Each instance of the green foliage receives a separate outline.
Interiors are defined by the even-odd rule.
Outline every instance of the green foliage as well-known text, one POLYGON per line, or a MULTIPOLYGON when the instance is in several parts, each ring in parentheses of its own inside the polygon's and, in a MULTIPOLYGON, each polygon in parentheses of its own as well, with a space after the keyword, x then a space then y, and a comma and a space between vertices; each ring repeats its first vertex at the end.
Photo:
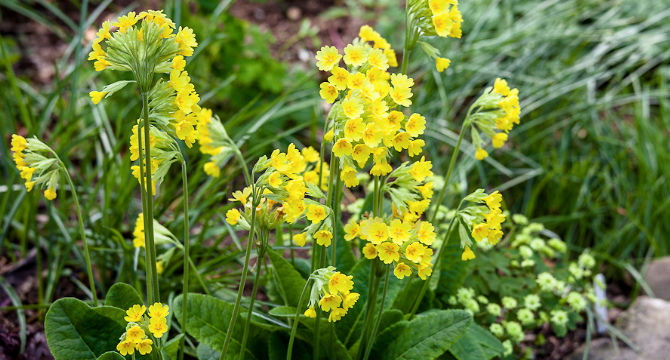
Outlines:
POLYGON ((273 266, 273 278, 278 286, 277 287, 286 305, 290 306, 297 307, 302 292, 306 282, 295 268, 286 260, 280 255, 275 252, 271 249, 267 249, 267 254, 273 266))
POLYGON ((453 310, 442 310, 425 313, 411 321, 405 321, 399 322, 387 328, 379 334, 373 346, 371 358, 378 359, 435 359, 446 351, 465 334, 472 321, 472 316, 465 311, 453 310))
MULTIPOLYGON (((224 341, 232 313, 233 305, 219 299, 210 296, 199 294, 189 294, 188 301, 186 331, 202 344, 214 349, 221 349, 224 341)), ((247 345, 245 355, 250 359, 263 359, 266 355, 267 348, 264 344, 268 338, 271 327, 251 321, 250 341, 247 345)), ((243 334, 244 321, 237 320, 227 358, 234 359, 242 351, 240 342, 243 334)), ((173 307, 176 318, 181 321, 183 308, 182 303, 183 298, 180 294, 173 302, 173 307)))
POLYGON ((459 360, 488 360, 502 355, 505 350, 499 340, 492 335, 489 331, 476 324, 471 324, 468 328, 467 332, 449 349, 449 353, 459 360))
POLYGON ((45 330, 48 344, 52 354, 56 360, 80 359, 85 360, 89 359, 94 360, 105 353, 114 350, 120 337, 125 330, 124 311, 114 307, 104 306, 93 309, 83 302, 73 298, 58 299, 52 306, 47 313, 45 321, 45 330))
POLYGON ((106 297, 105 302, 106 306, 111 306, 119 308, 125 311, 130 308, 134 305, 142 305, 144 304, 140 296, 135 289, 131 286, 127 284, 123 283, 115 283, 109 290, 106 297))
POLYGON ((109 351, 111 352, 107 352, 101 355, 97 360, 125 360, 125 357, 124 357, 119 353, 115 351, 109 351))

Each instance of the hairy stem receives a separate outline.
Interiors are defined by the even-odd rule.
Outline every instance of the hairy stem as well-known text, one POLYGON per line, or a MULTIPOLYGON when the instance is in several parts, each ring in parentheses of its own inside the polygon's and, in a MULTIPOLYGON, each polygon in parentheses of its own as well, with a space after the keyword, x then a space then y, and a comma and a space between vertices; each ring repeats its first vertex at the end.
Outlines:
POLYGON ((264 253, 258 253, 256 265, 256 272, 249 306, 243 334, 239 359, 244 360, 245 356, 246 345, 251 321, 253 309, 257 293, 258 286, 260 281, 261 266, 264 259, 265 255, 264 253))
POLYGON ((179 360, 183 360, 184 356, 184 351, 186 331, 187 311, 187 297, 189 286, 189 271, 191 262, 189 255, 189 227, 188 186, 186 163, 182 160, 182 171, 183 193, 184 223, 184 259, 183 282, 183 302, 181 328, 183 336, 180 342, 180 347, 179 360))
POLYGON ((363 359, 367 360, 369 356, 380 324, 383 312, 386 297, 388 288, 391 265, 389 263, 386 267, 385 281, 381 304, 378 312, 376 321, 368 340, 366 347, 365 354, 363 359))
POLYGON ((287 355, 287 360, 291 360, 292 354, 293 345, 294 343, 300 316, 302 306, 304 305, 305 298, 309 290, 309 286, 312 279, 308 279, 303 289, 298 305, 294 319, 293 325, 291 331, 290 338, 288 346, 287 355))
MULTIPOLYGON (((137 133, 140 174, 140 182, 142 206, 144 229, 147 229, 147 225, 148 219, 146 215, 147 203, 147 189, 144 176, 141 175, 144 174, 144 155, 142 149, 142 129, 139 125, 145 126, 147 125, 143 122, 137 125, 138 128, 137 133)), ((150 264, 151 260, 151 256, 149 252, 149 240, 145 233, 144 239, 145 241, 145 264, 146 272, 147 294, 147 300, 150 305, 154 303, 152 284, 153 275, 152 274, 152 268, 150 264)))
POLYGON ((148 93, 142 93, 143 103, 144 132, 145 158, 146 162, 145 166, 146 186, 146 207, 144 217, 146 222, 145 233, 145 238, 148 238, 148 246, 145 251, 149 252, 150 262, 147 266, 151 266, 153 294, 155 302, 160 302, 157 266, 156 261, 156 251, 154 239, 153 222, 153 186, 151 170, 151 159, 150 128, 148 98, 148 93))

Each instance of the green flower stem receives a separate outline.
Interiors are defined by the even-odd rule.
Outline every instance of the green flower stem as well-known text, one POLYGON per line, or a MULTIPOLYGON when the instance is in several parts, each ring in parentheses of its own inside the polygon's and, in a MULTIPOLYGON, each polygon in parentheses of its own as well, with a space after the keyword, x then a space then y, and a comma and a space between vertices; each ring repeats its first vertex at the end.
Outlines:
POLYGON ((247 165, 245 160, 238 147, 236 146, 232 146, 231 148, 233 149, 236 156, 241 165, 244 172, 245 179, 247 183, 247 186, 251 186, 252 182, 251 176, 247 165))
POLYGON ((295 336, 296 336, 300 313, 310 287, 311 278, 307 280, 302 292, 298 305, 294 319, 289 341, 287 353, 287 360, 291 360, 292 354, 293 345, 295 340, 295 336))
POLYGON ((293 246, 294 246, 292 238, 293 237, 293 233, 292 224, 289 223, 288 226, 289 237, 290 253, 291 262, 293 266, 295 266, 295 262, 294 251, 293 246))
MULTIPOLYGON (((447 247, 449 238, 454 224, 457 217, 456 213, 451 220, 447 231, 438 251, 433 264, 435 271, 440 271, 440 260, 445 248, 447 247)), ((432 278, 433 273, 424 281, 424 283, 415 301, 412 309, 409 315, 410 318, 414 316, 427 290, 429 285, 432 278)), ((463 200, 459 204, 457 211, 462 206, 463 200)))
MULTIPOLYGON (((154 303, 152 284, 152 267, 150 266, 151 258, 148 248, 150 248, 148 236, 145 234, 144 238, 145 242, 145 264, 146 272, 147 294, 147 300, 150 305, 154 303)), ((140 182, 142 206, 144 227, 146 230, 147 226, 147 219, 146 212, 147 204, 146 206, 147 194, 144 176, 140 175, 140 182)), ((144 174, 144 155, 142 151, 141 137, 142 131, 140 125, 144 126, 144 121, 140 124, 138 124, 138 129, 137 134, 139 159, 140 174, 144 174)))
MULTIPOLYGON (((145 238, 148 238, 149 247, 145 248, 150 255, 150 264, 146 265, 151 267, 152 273, 152 282, 154 301, 159 303, 160 301, 157 266, 156 261, 156 251, 154 239, 153 220, 153 186, 151 170, 151 162, 150 123, 149 116, 148 93, 142 93, 143 103, 144 134, 146 167, 145 173, 146 179, 146 211, 144 217, 146 222, 145 231, 145 238)), ((138 138, 140 137, 138 130, 138 138)))
POLYGON ((384 306, 388 288, 391 265, 389 263, 386 267, 385 281, 381 304, 378 312, 376 321, 371 334, 368 339, 366 347, 365 354, 363 359, 367 360, 369 356, 377 333, 381 320, 384 308, 384 306))
POLYGON ((182 161, 183 202, 184 214, 184 259, 183 282, 183 302, 181 328, 183 336, 184 335, 180 341, 180 347, 179 360, 183 360, 184 356, 184 351, 186 331, 187 311, 187 297, 189 286, 189 271, 191 262, 189 254, 189 214, 188 197, 189 193, 188 188, 187 170, 185 161, 182 161))
MULTIPOLYGON (((341 170, 340 172, 339 168, 335 170, 337 174, 336 175, 334 194, 332 201, 331 208, 333 211, 333 230, 332 235, 333 237, 331 247, 331 264, 336 267, 336 256, 337 234, 338 224, 340 220, 340 204, 339 200, 341 195, 342 189, 341 170)), ((335 161, 336 165, 338 165, 339 165, 337 161, 335 161)))
POLYGON ((368 330, 373 317, 376 305, 376 300, 381 277, 376 275, 379 265, 379 260, 376 258, 372 260, 369 281, 366 314, 364 324, 358 349, 355 359, 360 359, 362 354, 363 348, 366 343, 368 330))
POLYGON ((222 349, 221 353, 220 360, 224 359, 226 355, 230 341, 232 337, 234 327, 240 308, 241 301, 246 281, 248 271, 251 252, 255 229, 256 217, 257 198, 256 189, 252 189, 252 209, 251 222, 247 247, 246 252, 245 260, 237 296, 233 311, 222 349))
POLYGON ((401 67, 401 73, 406 74, 409 58, 409 54, 410 52, 408 38, 409 40, 409 31, 410 25, 408 21, 408 5, 408 1, 406 1, 405 18, 405 32, 403 52, 403 57, 401 67))
MULTIPOLYGON (((251 321, 253 309, 257 293, 258 286, 260 282, 260 276, 262 263, 265 257, 265 253, 266 252, 262 251, 257 254, 256 271, 255 277, 253 285, 251 297, 244 329, 239 358, 240 360, 244 360, 245 356, 246 344, 248 339, 248 335, 251 321)), ((269 236, 269 234, 265 234, 265 236, 269 236)))
POLYGON ((378 215, 378 205, 379 185, 379 177, 375 176, 374 180, 373 201, 373 217, 378 215))
POLYGON ((434 223, 436 219, 438 211, 440 207, 454 167, 460 148, 462 140, 464 136, 466 127, 470 124, 470 115, 473 108, 471 106, 462 125, 457 143, 452 155, 446 177, 445 177, 443 186, 440 192, 431 221, 431 223, 434 223))
POLYGON ((83 221, 77 194, 73 183, 68 171, 62 162, 58 157, 58 160, 69 184, 75 204, 76 209, 77 213, 80 232, 82 239, 84 250, 87 269, 89 280, 89 284, 90 288, 93 298, 94 306, 97 307, 98 303, 91 263, 90 256, 84 229, 83 221))

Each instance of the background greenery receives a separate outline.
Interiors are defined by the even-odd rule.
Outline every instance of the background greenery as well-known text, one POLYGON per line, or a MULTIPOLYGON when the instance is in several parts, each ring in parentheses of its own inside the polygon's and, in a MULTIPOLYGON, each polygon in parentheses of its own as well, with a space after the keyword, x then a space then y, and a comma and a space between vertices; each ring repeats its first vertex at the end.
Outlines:
MULTIPOLYGON (((497 77, 503 77, 520 90, 523 112, 522 123, 510 135, 510 143, 483 162, 476 162, 469 142, 463 146, 463 159, 454 173, 448 205, 479 186, 503 191, 508 209, 542 223, 565 239, 575 254, 590 246, 614 277, 633 272, 651 257, 668 255, 670 224, 670 153, 668 137, 670 126, 670 11, 663 0, 469 0, 460 5, 465 20, 462 40, 429 41, 453 62, 444 74, 439 74, 418 47, 412 54, 409 71, 418 83, 412 111, 425 115, 429 125, 425 138, 436 173, 444 173, 467 107, 497 77)), ((53 147, 68 165, 82 201, 100 288, 104 293, 114 282, 127 282, 142 290, 133 270, 135 255, 130 241, 135 220, 141 208, 136 182, 131 176, 127 148, 130 128, 139 115, 139 96, 124 90, 94 107, 86 94, 117 78, 118 74, 96 73, 86 58, 90 44, 83 29, 96 28, 101 14, 111 16, 133 9, 139 4, 115 5, 111 0, 58 3, 43 1, 0 0, 0 18, 4 24, 37 23, 65 46, 64 55, 55 62, 56 75, 50 84, 37 84, 21 66, 26 38, 13 26, 2 26, 0 94, 0 153, 0 259, 5 265, 29 258, 38 243, 44 256, 33 256, 37 264, 36 297, 12 296, 14 306, 26 302, 43 308, 64 294, 62 284, 73 284, 74 292, 86 299, 85 267, 78 240, 74 207, 66 186, 62 186, 56 203, 46 202, 38 192, 26 193, 12 160, 8 141, 12 133, 37 136, 53 147)), ((165 3, 166 12, 179 24, 194 28, 200 45, 187 68, 206 107, 213 108, 250 162, 276 147, 285 147, 290 142, 313 146, 324 121, 312 59, 309 69, 276 60, 271 51, 273 35, 229 14, 230 1, 169 1, 165 3)), ((207 159, 188 148, 193 256, 208 291, 227 299, 239 275, 241 244, 224 220, 227 195, 242 184, 237 164, 227 166, 218 180, 207 177, 201 169, 207 159)), ((377 29, 399 50, 402 46, 403 8, 392 1, 346 1, 324 8, 323 19, 354 15, 367 21, 375 20, 377 29)), ((157 219, 175 234, 182 234, 180 181, 166 181, 156 201, 157 219)), ((182 285, 172 273, 182 271, 179 258, 170 263, 162 277, 164 294, 174 294, 182 285)), ((19 281, 10 272, 4 275, 10 288, 19 281)), ((284 1, 279 7, 300 6, 300 2, 284 1)), ((202 291, 197 279, 192 279, 193 291, 202 291)))

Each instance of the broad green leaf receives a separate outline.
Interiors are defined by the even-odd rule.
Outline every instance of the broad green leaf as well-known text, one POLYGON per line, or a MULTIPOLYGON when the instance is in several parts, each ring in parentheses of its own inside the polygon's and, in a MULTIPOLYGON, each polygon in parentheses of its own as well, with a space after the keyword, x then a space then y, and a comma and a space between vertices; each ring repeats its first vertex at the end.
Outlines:
POLYGON ((383 360, 388 359, 418 359, 427 360, 434 359, 441 355, 463 336, 472 322, 472 317, 468 312, 461 310, 440 310, 422 314, 411 321, 402 321, 391 326, 379 334, 373 346, 371 358, 383 360))
POLYGON ((119 353, 115 351, 110 351, 101 355, 97 360, 126 360, 124 356, 123 356, 119 353))
POLYGON ((268 249, 268 256, 273 266, 273 276, 277 285, 277 289, 285 301, 286 305, 297 307, 301 295, 306 282, 295 268, 285 259, 280 255, 271 249, 268 249))
MULTIPOLYGON (((335 332, 331 330, 333 324, 326 321, 328 314, 324 314, 325 318, 321 320, 320 327, 320 349, 321 353, 326 354, 327 358, 331 359, 346 360, 351 360, 351 357, 345 345, 340 341, 335 332)), ((304 341, 311 343, 314 338, 314 325, 317 323, 312 319, 306 319, 300 322, 305 325, 306 329, 299 329, 297 337, 304 341)))
POLYGON ((281 306, 279 307, 275 307, 271 309, 270 308, 269 314, 276 317, 295 317, 295 316, 297 309, 296 307, 286 306, 281 306))
POLYGON ((164 345, 162 349, 164 354, 169 358, 163 360, 177 360, 178 350, 179 350, 180 340, 183 338, 183 334, 180 334, 171 339, 164 345))
POLYGON ((120 309, 107 306, 92 309, 85 303, 75 298, 62 298, 52 304, 46 316, 45 323, 45 331, 48 345, 52 354, 56 360, 86 360, 90 359, 95 360, 106 352, 114 351, 121 335, 125 330, 124 312, 120 309))
MULTIPOLYGON (((188 294, 188 318, 186 326, 186 331, 200 342, 214 349, 222 349, 229 323, 232 315, 233 305, 211 296, 200 294, 188 294)), ((252 321, 249 332, 249 338, 245 358, 250 359, 261 359, 265 357, 266 347, 264 343, 267 339, 268 332, 262 325, 252 321)), ((234 332, 229 345, 226 359, 236 359, 241 350, 241 342, 245 320, 246 312, 243 308, 235 324, 234 332)), ((178 321, 182 319, 182 304, 183 298, 180 294, 173 302, 174 314, 178 321)))
POLYGON ((123 283, 115 283, 109 290, 106 297, 105 302, 106 306, 111 306, 119 308, 125 311, 130 308, 134 305, 142 305, 144 304, 140 296, 135 289, 131 286, 127 284, 123 283))
POLYGON ((220 356, 220 352, 215 350, 208 346, 202 343, 200 343, 197 348, 196 350, 197 358, 200 360, 219 360, 220 356))
POLYGON ((472 324, 468 329, 468 331, 448 350, 457 360, 487 360, 501 355, 505 350, 500 341, 487 330, 476 324, 472 324))

